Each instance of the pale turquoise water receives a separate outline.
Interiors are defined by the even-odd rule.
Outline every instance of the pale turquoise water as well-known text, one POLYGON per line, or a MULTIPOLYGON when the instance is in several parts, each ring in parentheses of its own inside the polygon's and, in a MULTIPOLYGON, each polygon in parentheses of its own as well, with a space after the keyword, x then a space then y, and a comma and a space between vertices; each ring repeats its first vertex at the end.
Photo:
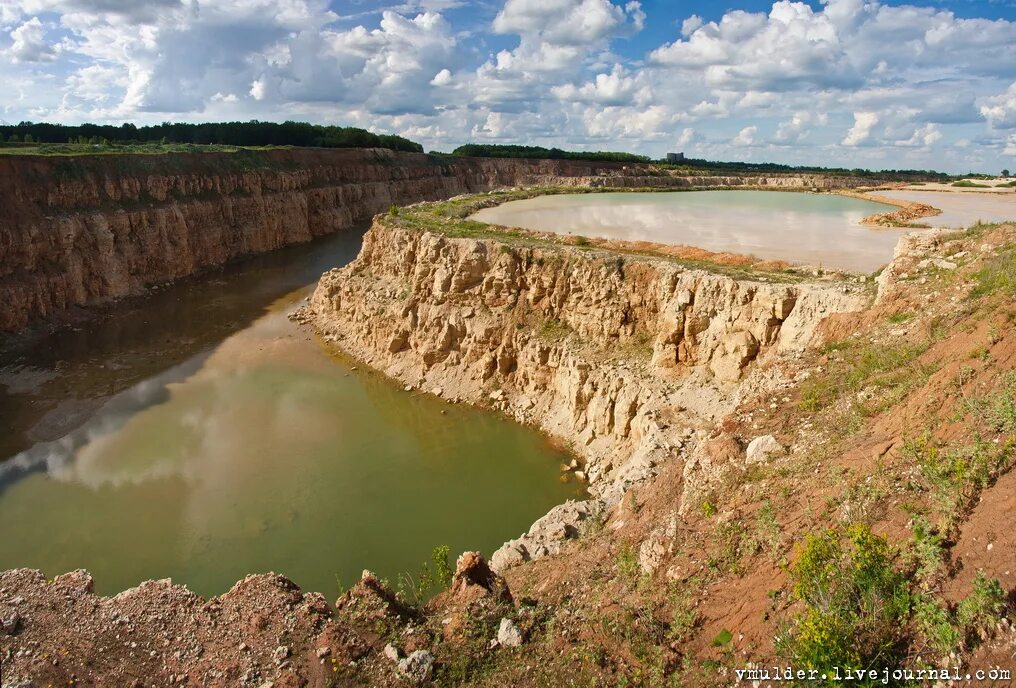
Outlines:
POLYGON ((891 206, 838 195, 763 191, 702 191, 694 192, 572 194, 541 196, 478 211, 472 218, 484 222, 541 231, 613 239, 694 246, 717 252, 732 252, 764 258, 863 272, 875 271, 891 259, 896 242, 906 230, 875 229, 859 223, 866 216, 895 209, 891 206))
MULTIPOLYGON (((522 532, 551 507, 583 492, 578 484, 560 482, 559 464, 567 459, 536 432, 492 414, 414 393, 328 354, 316 340, 285 317, 307 290, 289 291, 310 262, 319 268, 320 256, 306 250, 256 262, 253 266, 173 287, 151 300, 127 304, 102 320, 8 349, 0 374, 7 446, 18 449, 16 455, 0 464, 0 569, 34 566, 50 576, 82 567, 94 574, 97 591, 112 594, 146 579, 170 577, 205 595, 220 593, 248 573, 275 570, 306 588, 334 596, 338 582, 348 587, 366 567, 394 581, 404 572, 416 573, 436 545, 450 545, 453 556, 469 548, 489 552, 522 532), (104 324, 117 336, 99 335, 104 324)), ((319 251, 335 250, 332 265, 348 260, 356 248, 337 240, 317 247, 319 251)))
POLYGON ((925 218, 920 221, 935 227, 958 229, 968 227, 980 221, 990 223, 1016 220, 1016 193, 979 193, 967 191, 925 191, 907 189, 903 190, 878 192, 881 196, 930 205, 943 211, 938 215, 925 218))

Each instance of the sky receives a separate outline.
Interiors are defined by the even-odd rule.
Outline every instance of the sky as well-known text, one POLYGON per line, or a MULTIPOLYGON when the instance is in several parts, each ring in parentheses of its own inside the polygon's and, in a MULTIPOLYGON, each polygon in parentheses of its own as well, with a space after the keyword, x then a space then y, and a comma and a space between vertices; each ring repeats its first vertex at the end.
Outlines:
POLYGON ((582 150, 623 150, 658 156, 684 151, 689 157, 883 169, 926 168, 955 172, 1016 169, 1016 0, 819 0, 808 2, 649 0, 157 0, 0 0, 0 120, 81 123, 294 119, 400 133, 433 150, 448 151, 463 143, 519 143, 582 150))

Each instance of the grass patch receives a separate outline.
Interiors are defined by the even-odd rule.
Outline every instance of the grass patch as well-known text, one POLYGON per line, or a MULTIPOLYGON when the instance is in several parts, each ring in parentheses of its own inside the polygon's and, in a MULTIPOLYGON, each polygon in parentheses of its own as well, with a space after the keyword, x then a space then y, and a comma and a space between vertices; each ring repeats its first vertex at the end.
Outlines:
POLYGON ((671 618, 667 633, 668 640, 678 643, 686 641, 691 637, 699 623, 700 619, 699 613, 695 608, 690 590, 698 588, 690 580, 687 584, 672 582, 668 588, 671 618))
POLYGON ((558 319, 548 319, 543 321, 536 334, 542 339, 549 342, 559 341, 565 338, 571 334, 572 330, 569 326, 558 319))
POLYGON ((637 551, 631 545, 625 544, 621 548, 616 561, 616 568, 618 575, 624 584, 630 588, 634 587, 637 583, 641 574, 641 568, 639 564, 637 551))
MULTIPOLYGON (((911 389, 919 377, 915 373, 927 375, 929 371, 913 364, 927 349, 930 343, 924 342, 913 344, 904 342, 893 346, 872 344, 858 339, 850 339, 828 345, 825 350, 827 354, 838 357, 823 374, 811 378, 802 385, 800 405, 804 411, 815 412, 829 406, 843 395, 856 392, 869 385, 879 390, 897 393, 911 389)), ((864 407, 860 410, 866 415, 872 415, 882 409, 877 406, 864 407)))
POLYGON ((1010 371, 1004 377, 997 391, 984 396, 971 397, 965 400, 965 410, 973 415, 990 430, 997 433, 1016 434, 1016 371, 1010 371))
POLYGON ((984 267, 973 276, 976 283, 970 294, 970 298, 978 298, 999 293, 1010 295, 1016 294, 1016 246, 1007 246, 1000 254, 990 259, 984 267))
POLYGON ((1001 443, 988 442, 978 438, 972 444, 960 447, 944 448, 934 445, 927 436, 910 440, 903 446, 902 456, 915 464, 919 471, 921 484, 917 487, 931 495, 939 516, 938 531, 945 534, 951 533, 976 500, 981 490, 991 485, 1001 475, 1011 469, 1013 464, 1014 442, 1011 438, 1001 443))
POLYGON ((716 524, 711 541, 719 545, 707 559, 707 567, 715 574, 732 574, 739 575, 744 572, 742 561, 745 556, 755 554, 758 550, 758 543, 753 539, 744 525, 738 519, 716 524))
POLYGON ((765 554, 772 562, 779 562, 782 553, 783 536, 779 522, 776 516, 775 508, 769 500, 765 500, 756 516, 750 549, 757 553, 765 554))
POLYGON ((953 183, 952 184, 953 187, 967 188, 991 188, 990 185, 978 183, 967 180, 961 180, 953 183))

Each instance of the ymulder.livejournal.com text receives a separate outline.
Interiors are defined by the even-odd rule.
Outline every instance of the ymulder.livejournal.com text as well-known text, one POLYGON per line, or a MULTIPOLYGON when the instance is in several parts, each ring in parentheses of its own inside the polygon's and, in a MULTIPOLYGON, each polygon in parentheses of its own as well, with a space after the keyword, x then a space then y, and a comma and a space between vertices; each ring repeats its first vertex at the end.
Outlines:
POLYGON ((1011 681, 1011 670, 998 667, 982 669, 937 668, 915 669, 900 668, 858 669, 843 667, 833 667, 823 671, 813 669, 803 670, 788 666, 782 667, 773 666, 736 669, 735 674, 738 681, 773 681, 865 681, 880 682, 887 685, 891 682, 958 681, 1011 681))

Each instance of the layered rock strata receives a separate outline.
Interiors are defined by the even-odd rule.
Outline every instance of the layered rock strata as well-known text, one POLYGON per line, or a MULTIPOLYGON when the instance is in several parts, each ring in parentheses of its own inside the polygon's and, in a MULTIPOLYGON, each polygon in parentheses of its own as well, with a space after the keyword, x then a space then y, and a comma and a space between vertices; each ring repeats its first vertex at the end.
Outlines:
POLYGON ((812 188, 861 184, 862 180, 801 176, 703 177, 676 176, 651 167, 563 160, 453 159, 383 150, 294 149, 229 153, 79 156, 75 157, 3 156, 0 160, 0 330, 15 330, 36 318, 51 316, 73 306, 88 305, 141 292, 146 286, 190 275, 245 255, 260 253, 347 229, 394 205, 445 198, 461 193, 516 186, 671 187, 756 186, 786 188, 812 188))

